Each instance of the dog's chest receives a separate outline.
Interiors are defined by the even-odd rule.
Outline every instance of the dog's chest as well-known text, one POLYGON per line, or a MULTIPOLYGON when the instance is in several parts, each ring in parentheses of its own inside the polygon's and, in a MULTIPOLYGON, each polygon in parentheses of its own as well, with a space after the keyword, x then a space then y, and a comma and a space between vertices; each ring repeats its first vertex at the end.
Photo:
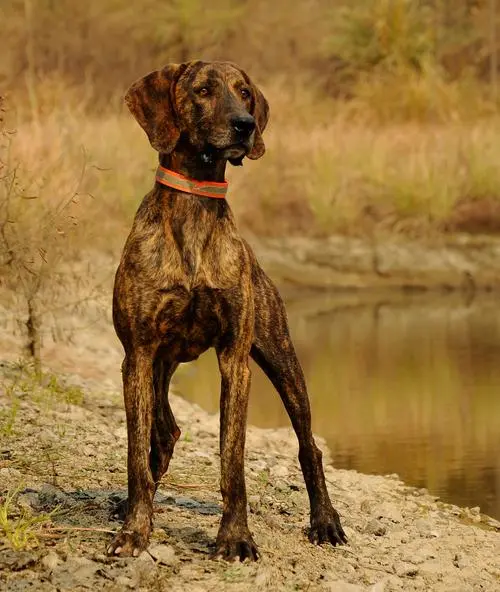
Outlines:
POLYGON ((162 347, 178 360, 183 362, 193 360, 213 345, 226 329, 227 322, 225 318, 226 308, 225 299, 218 290, 202 287, 189 290, 179 286, 166 293, 164 297, 156 318, 156 329, 162 343, 162 347))
POLYGON ((192 290, 198 287, 203 287, 215 289, 228 289, 237 285, 241 278, 242 269, 246 263, 241 243, 238 239, 231 235, 221 233, 215 228, 212 232, 186 233, 181 237, 174 237, 175 242, 166 245, 166 249, 170 251, 166 257, 167 263, 165 270, 168 274, 173 257, 178 260, 177 271, 181 273, 183 282, 188 290, 192 290))

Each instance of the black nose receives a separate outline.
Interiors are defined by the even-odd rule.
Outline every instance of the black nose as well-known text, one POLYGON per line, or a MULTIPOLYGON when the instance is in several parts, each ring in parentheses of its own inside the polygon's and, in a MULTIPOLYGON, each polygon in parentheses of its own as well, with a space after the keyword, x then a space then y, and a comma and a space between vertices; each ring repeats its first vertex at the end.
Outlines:
POLYGON ((231 121, 234 130, 241 136, 248 137, 254 131, 255 127, 255 120, 251 115, 247 114, 248 115, 237 116, 232 118, 231 121))

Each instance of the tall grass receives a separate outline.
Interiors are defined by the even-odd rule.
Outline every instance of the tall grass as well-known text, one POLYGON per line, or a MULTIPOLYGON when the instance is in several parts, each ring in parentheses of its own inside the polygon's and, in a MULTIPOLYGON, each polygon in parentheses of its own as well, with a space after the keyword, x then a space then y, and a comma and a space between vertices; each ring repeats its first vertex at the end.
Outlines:
POLYGON ((117 100, 116 90, 152 68, 169 61, 182 61, 195 58, 228 59, 238 62, 263 81, 285 74, 288 85, 292 79, 301 79, 316 88, 326 89, 331 93, 352 95, 351 83, 361 75, 381 66, 388 71, 405 66, 420 72, 428 64, 436 65, 447 79, 454 79, 468 73, 481 80, 497 78, 498 50, 493 24, 498 25, 499 13, 488 0, 380 0, 313 0, 306 2, 283 0, 213 0, 208 11, 201 0, 138 0, 132 4, 123 0, 88 0, 82 4, 70 0, 12 0, 0 4, 2 31, 0 38, 0 79, 5 89, 29 92, 32 109, 38 109, 33 88, 40 80, 59 78, 80 89, 82 97, 95 109, 104 109, 117 100))
POLYGON ((122 96, 131 80, 168 61, 205 57, 239 61, 263 88, 271 103, 271 122, 265 135, 268 151, 262 162, 246 162, 243 170, 230 171, 231 201, 243 227, 257 234, 306 234, 402 232, 418 236, 444 230, 497 231, 500 227, 499 130, 498 105, 492 89, 496 51, 493 29, 499 17, 485 1, 476 2, 474 10, 466 0, 431 2, 400 0, 367 0, 301 3, 277 2, 216 0, 203 19, 199 18, 202 3, 198 0, 175 0, 161 5, 151 0, 140 0, 133 7, 122 0, 91 1, 77 5, 69 0, 15 0, 0 8, 6 34, 0 37, 0 50, 6 58, 0 65, 0 75, 17 110, 17 154, 36 177, 44 177, 50 187, 61 189, 73 177, 83 152, 90 165, 84 189, 95 197, 92 245, 107 248, 120 241, 140 198, 151 185, 156 158, 140 129, 123 109, 122 96))
MULTIPOLYGON (((272 119, 265 136, 267 151, 261 162, 246 161, 244 167, 227 171, 231 185, 229 199, 243 227, 259 235, 300 234, 327 235, 332 233, 359 234, 375 231, 405 233, 422 236, 445 229, 453 230, 458 207, 465 202, 477 203, 479 215, 482 201, 499 199, 500 191, 500 120, 492 116, 471 121, 463 116, 430 123, 418 121, 382 123, 375 117, 367 117, 368 110, 338 101, 316 100, 317 109, 310 108, 311 97, 306 94, 286 96, 281 87, 271 86, 266 89, 272 108, 272 119)), ((83 115, 77 110, 55 109, 38 123, 26 122, 19 125, 14 146, 16 158, 28 164, 32 178, 43 179, 55 195, 69 186, 80 168, 83 154, 89 163, 84 189, 95 196, 91 208, 83 208, 82 215, 94 217, 90 222, 93 244, 108 250, 119 244, 141 198, 152 185, 157 156, 133 118, 123 111, 102 116, 83 115)), ((477 229, 477 220, 471 220, 471 230, 477 229)))

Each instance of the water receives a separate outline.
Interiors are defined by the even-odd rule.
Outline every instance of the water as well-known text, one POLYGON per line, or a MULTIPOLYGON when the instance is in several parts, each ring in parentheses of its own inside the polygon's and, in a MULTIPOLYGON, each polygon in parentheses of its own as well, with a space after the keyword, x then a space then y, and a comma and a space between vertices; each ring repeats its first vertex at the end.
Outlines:
MULTIPOLYGON (((398 473, 407 483, 428 489, 443 500, 463 506, 480 506, 483 512, 500 519, 500 302, 492 296, 470 299, 457 295, 434 297, 420 295, 393 297, 340 295, 289 300, 287 304, 292 335, 307 379, 312 409, 314 430, 327 440, 335 466, 376 474, 398 473)), ((208 352, 196 362, 181 367, 175 377, 176 386, 186 397, 213 412, 219 408, 219 376, 214 352, 208 352)), ((288 426, 289 422, 276 392, 261 371, 254 365, 249 416, 249 423, 263 427, 288 426)))

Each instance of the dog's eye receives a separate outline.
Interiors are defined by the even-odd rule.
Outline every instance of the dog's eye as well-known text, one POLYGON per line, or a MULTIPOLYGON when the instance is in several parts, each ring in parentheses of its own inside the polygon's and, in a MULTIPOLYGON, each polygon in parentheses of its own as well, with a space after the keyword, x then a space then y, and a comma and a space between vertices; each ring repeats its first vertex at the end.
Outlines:
POLYGON ((201 87, 195 92, 200 96, 205 97, 209 95, 209 89, 206 87, 201 87))
POLYGON ((240 93, 243 99, 246 99, 250 97, 250 91, 247 89, 244 88, 240 90, 240 93))

